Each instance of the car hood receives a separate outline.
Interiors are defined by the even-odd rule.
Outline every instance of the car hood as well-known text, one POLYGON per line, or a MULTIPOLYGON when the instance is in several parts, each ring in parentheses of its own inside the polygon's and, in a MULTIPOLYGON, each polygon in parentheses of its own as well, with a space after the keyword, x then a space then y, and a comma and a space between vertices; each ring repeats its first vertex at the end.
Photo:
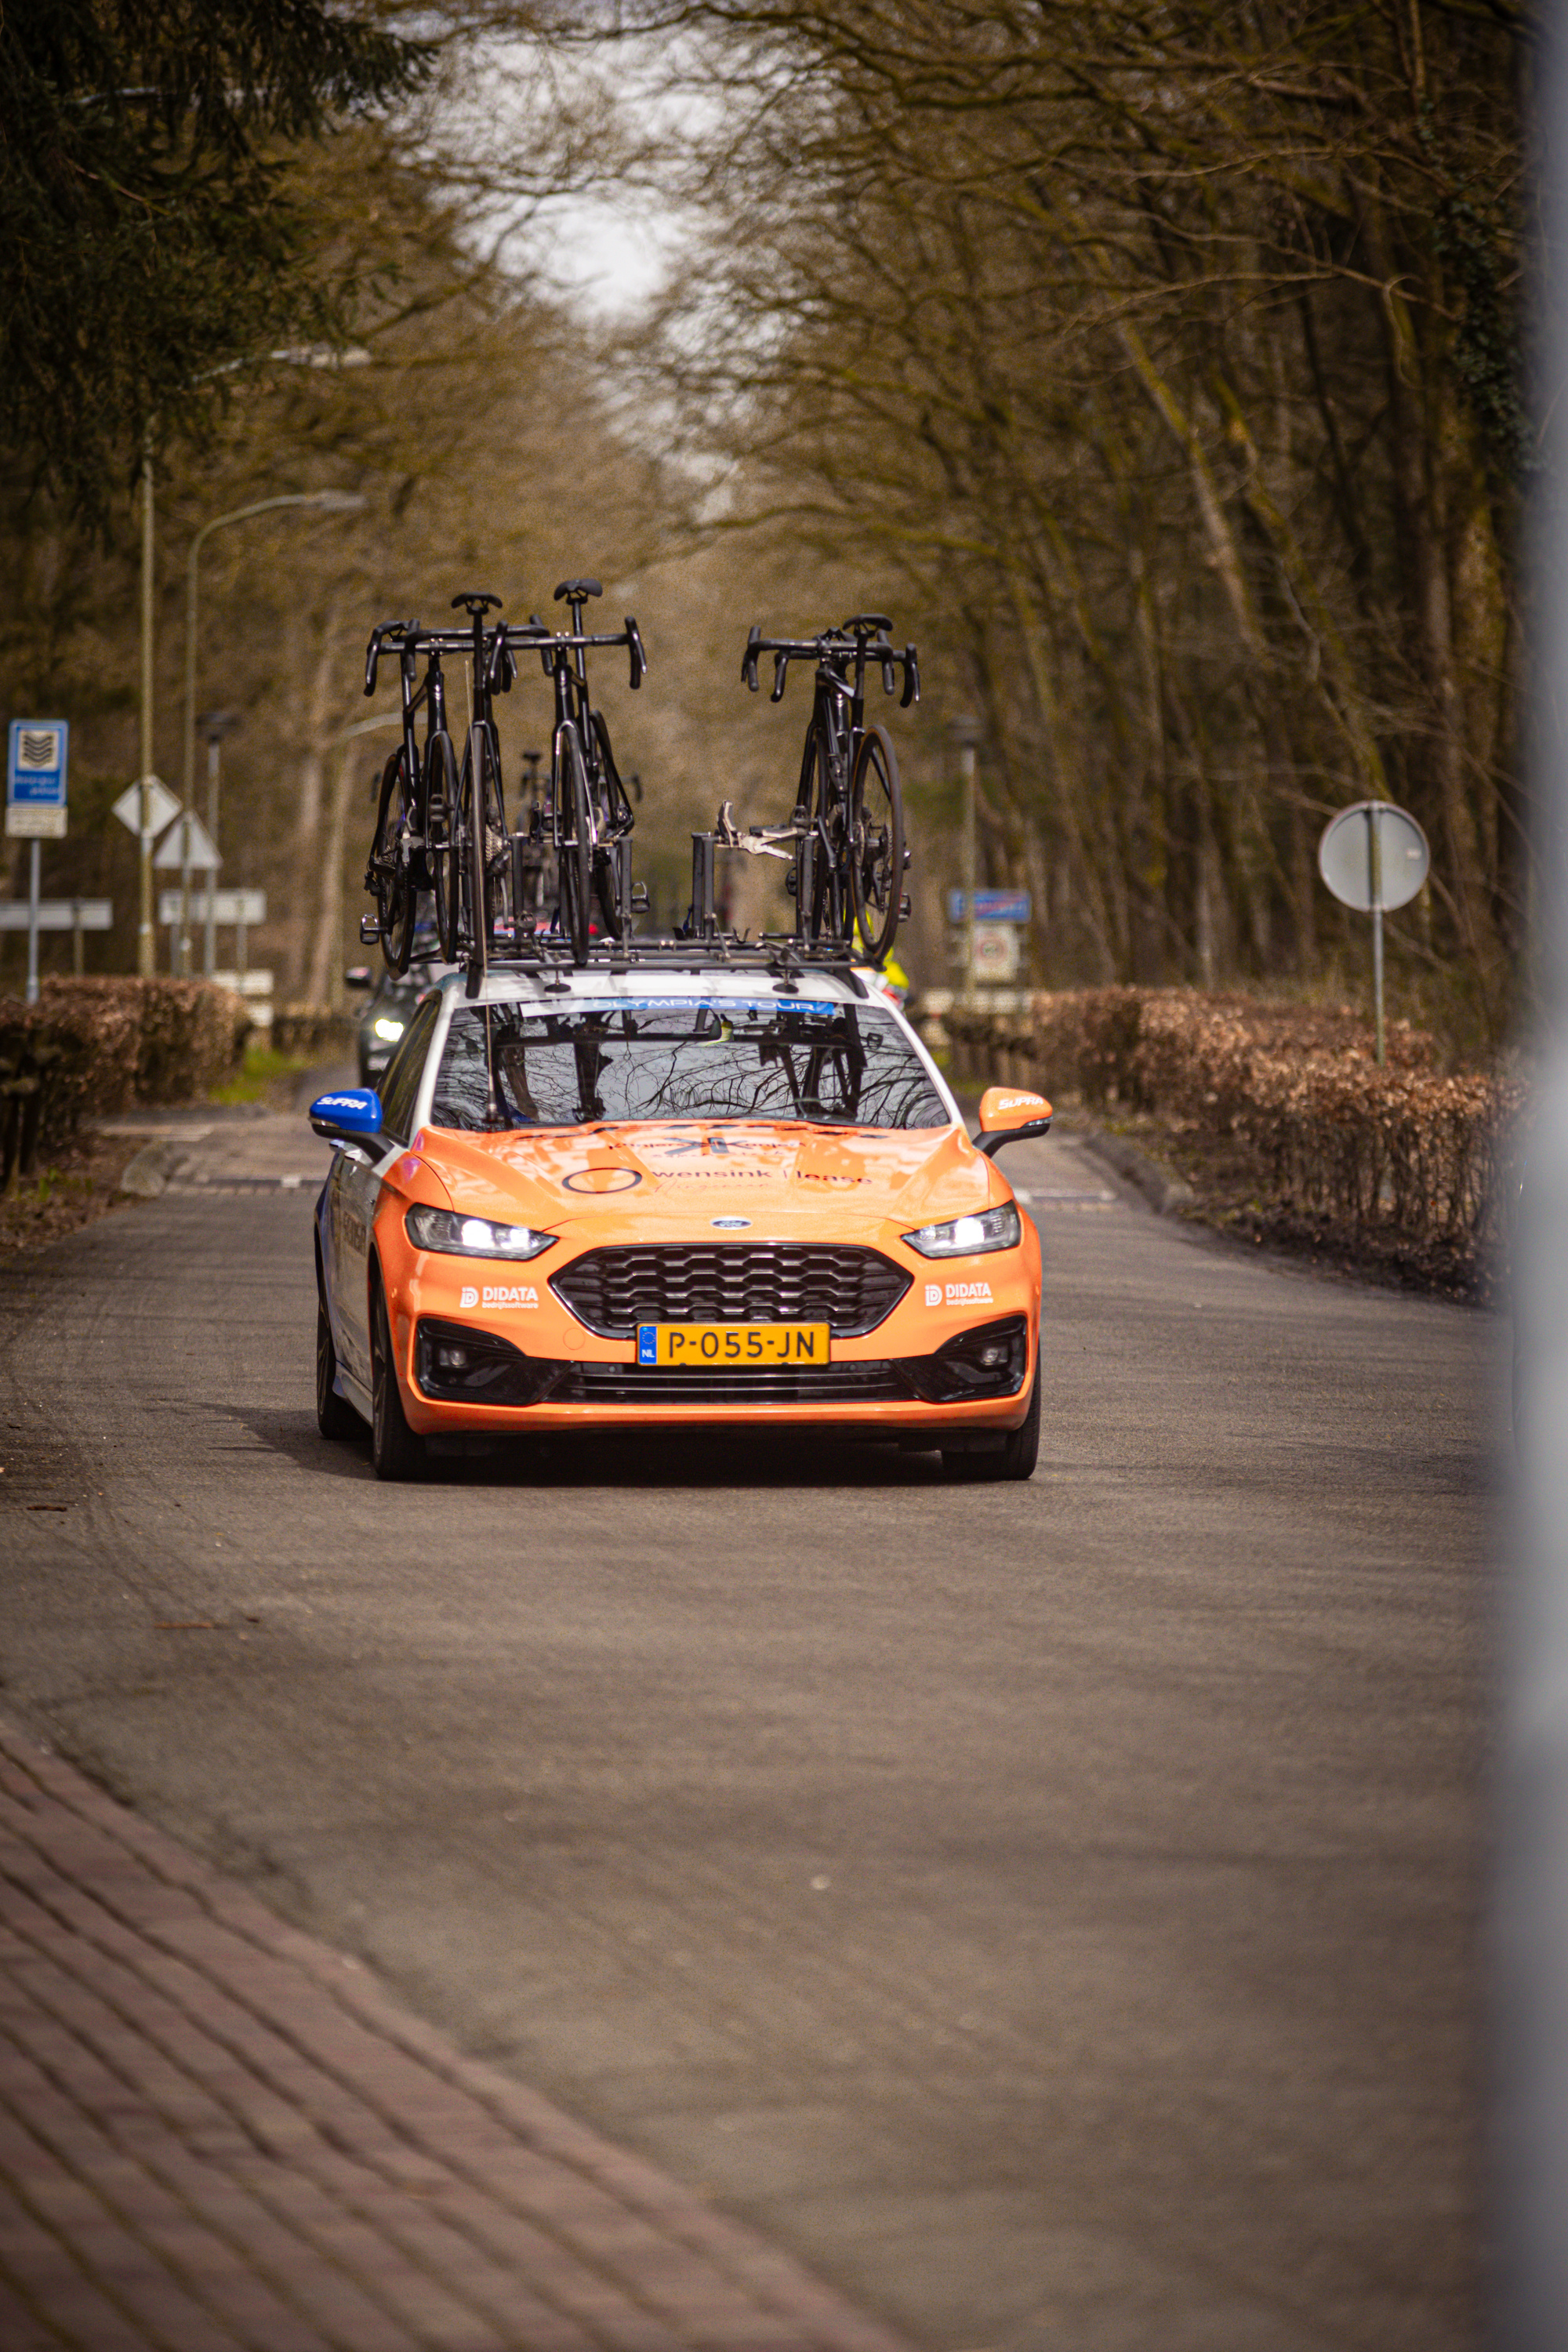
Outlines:
POLYGON ((976 1212, 1011 1196, 1006 1181, 957 1125, 938 1129, 841 1131, 790 1122, 634 1124, 490 1136, 427 1128, 416 1147, 459 1211, 588 1239, 587 1227, 618 1238, 682 1238, 711 1230, 715 1218, 745 1217, 756 1231, 774 1238, 872 1238, 891 1221, 905 1228, 976 1212))

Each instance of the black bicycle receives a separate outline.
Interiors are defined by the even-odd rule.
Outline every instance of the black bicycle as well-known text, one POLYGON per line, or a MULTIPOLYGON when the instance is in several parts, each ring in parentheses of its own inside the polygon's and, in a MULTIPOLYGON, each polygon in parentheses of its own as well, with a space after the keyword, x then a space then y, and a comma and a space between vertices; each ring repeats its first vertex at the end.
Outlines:
POLYGON ((452 608, 469 614, 468 651, 472 675, 472 710, 456 793, 450 836, 451 888, 447 897, 448 932, 441 935, 441 902, 437 895, 437 929, 447 961, 457 961, 465 946, 473 950, 482 940, 487 953, 495 938, 497 922, 507 920, 510 854, 499 739, 493 719, 491 676, 494 635, 486 626, 485 614, 501 604, 500 597, 480 592, 464 592, 451 599, 452 608))
MULTIPOLYGON (((579 966, 586 963, 595 900, 602 928, 616 940, 629 930, 631 915, 630 839, 636 816, 616 767, 606 721, 590 700, 585 655, 592 647, 626 646, 630 654, 630 688, 638 689, 648 668, 637 621, 628 615, 620 633, 585 633, 582 625, 584 604, 604 592, 596 580, 574 578, 557 585, 554 601, 568 604, 572 626, 555 633, 535 615, 522 630, 502 624, 495 630, 488 678, 490 690, 509 691, 517 672, 518 653, 536 650, 554 688, 554 719, 550 779, 543 806, 536 803, 538 833, 554 853, 558 879, 558 926, 579 966)), ((514 898, 521 898, 524 836, 520 833, 514 843, 514 898)))
POLYGON ((451 602, 470 615, 468 628, 427 631, 414 621, 387 624, 374 630, 366 651, 365 694, 374 693, 381 655, 395 650, 399 658, 403 740, 383 770, 374 835, 364 885, 376 900, 376 923, 384 959, 395 972, 405 971, 411 955, 419 893, 429 891, 442 958, 454 962, 482 933, 488 941, 505 904, 506 831, 499 745, 491 716, 488 686, 490 645, 483 616, 501 600, 486 593, 464 593, 451 602), (474 713, 460 764, 448 729, 444 657, 465 654, 472 662, 474 713), (422 708, 427 722, 422 752, 416 721, 422 708))
POLYGON ((381 655, 395 651, 399 660, 402 740, 384 766, 378 795, 376 823, 363 886, 376 902, 376 929, 384 961, 395 974, 405 973, 411 957, 420 894, 428 890, 434 898, 437 935, 444 939, 450 928, 452 814, 457 802, 458 769, 447 723, 442 652, 467 646, 463 637, 422 631, 416 619, 383 625, 373 630, 367 648, 364 693, 374 694, 381 655), (426 741, 421 748, 416 722, 422 708, 426 720, 426 741), (426 675, 417 678, 422 657, 426 675))
POLYGON ((901 709, 920 700, 919 655, 912 643, 899 652, 889 640, 889 617, 862 613, 809 640, 766 640, 753 625, 742 659, 742 678, 753 692, 758 688, 758 657, 771 652, 775 661, 771 701, 782 700, 791 660, 810 658, 815 664, 814 703, 805 735, 794 815, 787 825, 761 829, 768 843, 795 843, 794 866, 784 884, 795 899, 795 936, 801 942, 856 942, 872 963, 881 963, 889 952, 905 907, 904 877, 909 860, 896 751, 886 728, 865 720, 865 683, 868 666, 879 670, 885 693, 894 693, 902 670, 901 709))

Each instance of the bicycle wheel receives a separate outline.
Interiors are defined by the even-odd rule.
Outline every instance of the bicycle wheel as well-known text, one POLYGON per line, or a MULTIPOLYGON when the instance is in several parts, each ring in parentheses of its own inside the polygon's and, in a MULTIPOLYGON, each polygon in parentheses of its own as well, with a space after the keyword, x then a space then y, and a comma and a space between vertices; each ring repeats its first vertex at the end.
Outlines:
POLYGON ((808 829, 796 846, 794 872, 789 878, 795 905, 795 937, 801 943, 816 937, 814 926, 817 896, 817 872, 822 850, 812 831, 816 813, 827 793, 826 746, 815 719, 806 730, 792 823, 808 829))
POLYGON ((415 797, 409 786, 405 749, 401 746, 388 759, 384 769, 378 800, 377 822, 366 884, 375 897, 382 953, 388 969, 398 976, 406 971, 411 956, 416 908, 416 894, 410 871, 408 845, 415 797))
POLYGON ((617 892, 617 863, 615 845, 617 829, 616 793, 608 781, 614 767, 605 768, 608 737, 602 715, 594 711, 592 718, 593 740, 583 745, 589 803, 595 818, 592 862, 593 898, 597 907, 600 929, 605 936, 618 940, 622 934, 617 892))
POLYGON ((426 770, 426 858, 430 872, 437 943, 443 959, 451 963, 458 959, 459 892, 454 838, 458 797, 457 766, 450 740, 445 732, 432 737, 427 749, 426 770))
MULTIPOLYGON (((816 791, 811 811, 813 851, 807 935, 813 943, 847 944, 852 916, 848 867, 847 807, 833 787, 829 735, 820 722, 815 722, 808 737, 807 754, 815 768, 816 791)), ((803 762, 803 787, 806 778, 803 762)))
POLYGON ((621 936, 620 911, 617 904, 616 856, 613 848, 602 845, 594 853, 594 897, 598 911, 600 927, 607 937, 618 940, 621 936))
POLYGON ((495 917, 502 911, 502 883, 496 869, 505 854, 504 812, 494 746, 487 730, 481 736, 477 775, 470 776, 470 762, 465 760, 465 780, 470 785, 462 801, 467 835, 466 892, 469 916, 468 933, 471 946, 482 939, 488 950, 493 943, 495 917))
POLYGON ((589 913, 594 847, 587 779, 576 731, 569 723, 562 727, 556 790, 559 823, 564 827, 559 845, 559 916, 562 933, 570 940, 574 961, 580 966, 586 964, 589 940, 589 913))
POLYGON ((856 941, 874 964, 881 964, 890 951, 900 917, 905 858, 903 806, 895 751, 889 734, 876 724, 865 732, 857 753, 851 786, 849 817, 850 877, 856 941))

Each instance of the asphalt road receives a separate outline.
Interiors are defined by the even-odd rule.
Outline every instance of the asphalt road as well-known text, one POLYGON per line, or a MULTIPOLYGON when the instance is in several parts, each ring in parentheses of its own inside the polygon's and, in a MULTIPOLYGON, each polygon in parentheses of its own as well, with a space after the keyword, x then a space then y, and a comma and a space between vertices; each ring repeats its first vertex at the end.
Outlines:
MULTIPOLYGON (((1482 1698, 1497 1443, 1489 1395, 1505 1336, 1489 1318, 1261 1262, 1155 1218, 1066 1141, 1008 1158, 1035 1199, 1048 1265, 1042 1467, 1027 1487, 946 1487, 927 1457, 702 1440, 559 1447, 516 1464, 458 1463, 413 1490, 377 1486, 363 1448, 323 1446, 312 1423, 310 1192, 194 1190, 136 1204, 0 1279, 0 1706, 298 1922, 367 1959, 418 2011, 770 2234, 935 2352, 1442 2351, 1476 2343, 1482 1698)), ((212 1175, 318 1165, 304 1128, 257 1121, 209 1139, 212 1175)))

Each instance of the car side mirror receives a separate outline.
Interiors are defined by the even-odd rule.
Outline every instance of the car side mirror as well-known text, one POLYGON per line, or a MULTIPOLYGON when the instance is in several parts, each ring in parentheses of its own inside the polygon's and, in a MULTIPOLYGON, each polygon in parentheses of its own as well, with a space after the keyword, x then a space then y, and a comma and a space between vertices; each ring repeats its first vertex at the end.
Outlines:
POLYGON ((984 1093, 979 1108, 978 1150, 991 1158, 1007 1142, 1044 1137, 1049 1130, 1053 1115, 1051 1104, 1038 1093, 995 1086, 984 1093))
POLYGON ((309 1115, 313 1131, 328 1139, 338 1142, 360 1142, 377 1139, 382 1132, 383 1114, 380 1096, 374 1089, 347 1089, 322 1095, 311 1104, 309 1115))
POLYGON ((375 973, 370 966, 349 967, 343 973, 344 983, 348 988, 358 991, 368 991, 374 985, 375 973))

